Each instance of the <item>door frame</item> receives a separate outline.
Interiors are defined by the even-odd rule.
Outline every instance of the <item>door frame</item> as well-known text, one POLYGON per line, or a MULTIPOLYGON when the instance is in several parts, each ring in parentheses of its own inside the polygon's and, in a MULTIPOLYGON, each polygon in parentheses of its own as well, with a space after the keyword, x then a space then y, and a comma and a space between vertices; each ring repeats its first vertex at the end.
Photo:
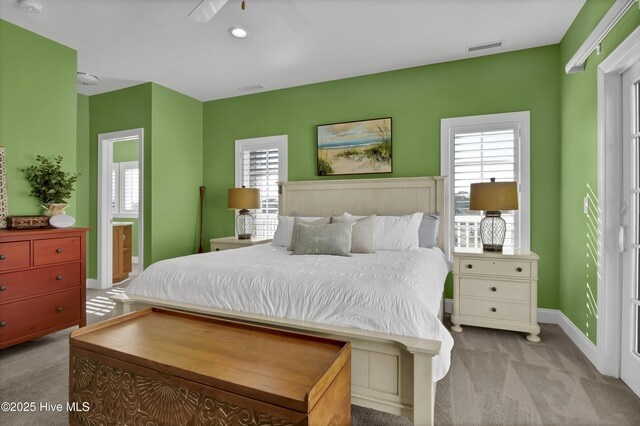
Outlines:
POLYGON ((139 185, 138 236, 138 271, 141 272, 144 268, 144 155, 144 128, 121 131, 99 134, 98 139, 99 148, 98 155, 98 228, 97 251, 98 266, 97 270, 98 288, 107 289, 112 287, 112 275, 113 261, 112 254, 113 246, 111 225, 113 218, 113 214, 111 206, 111 172, 113 160, 113 143, 126 140, 138 139, 139 185))
POLYGON ((598 195, 600 208, 598 214, 598 276, 597 300, 598 304, 597 339, 597 357, 596 368, 603 374, 620 377, 621 337, 621 301, 622 257, 619 245, 619 230, 623 223, 621 214, 622 202, 622 149, 623 127, 622 94, 622 74, 631 66, 640 60, 640 26, 630 34, 598 67, 597 73, 598 87, 598 195))

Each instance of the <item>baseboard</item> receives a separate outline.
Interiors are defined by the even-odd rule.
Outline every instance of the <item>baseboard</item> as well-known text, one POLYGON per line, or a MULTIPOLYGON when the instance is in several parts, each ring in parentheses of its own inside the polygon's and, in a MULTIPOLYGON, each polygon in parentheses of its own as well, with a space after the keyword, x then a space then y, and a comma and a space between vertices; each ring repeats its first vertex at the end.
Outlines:
POLYGON ((132 263, 136 264, 140 263, 138 261, 138 256, 132 256, 132 263))
MULTIPOLYGON (((565 314, 559 310, 542 308, 538 308, 538 323, 555 324, 559 325, 562 329, 573 342, 583 353, 597 369, 597 349, 595 344, 589 340, 565 314)), ((453 301, 452 299, 445 299, 445 313, 451 313, 452 309, 453 301)))
POLYGON ((101 289, 101 287, 99 282, 97 279, 93 279, 90 278, 86 279, 86 287, 88 288, 97 289, 101 289))

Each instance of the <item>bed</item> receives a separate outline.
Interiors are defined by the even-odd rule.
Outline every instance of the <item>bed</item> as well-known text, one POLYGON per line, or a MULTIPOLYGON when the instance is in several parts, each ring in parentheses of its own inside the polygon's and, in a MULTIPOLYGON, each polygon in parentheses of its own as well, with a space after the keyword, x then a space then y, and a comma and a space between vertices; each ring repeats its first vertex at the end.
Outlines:
MULTIPOLYGON (((350 340, 352 344, 352 403, 408 417, 421 426, 433 424, 434 412, 435 382, 445 376, 453 340, 440 321, 443 312, 442 295, 444 280, 448 272, 448 265, 440 248, 422 249, 411 252, 381 252, 344 258, 324 256, 292 256, 282 247, 259 245, 253 247, 171 259, 154 264, 131 284, 126 295, 118 300, 122 312, 130 311, 134 304, 163 306, 350 340)), ((443 211, 443 177, 288 182, 281 184, 280 214, 302 216, 326 216, 340 214, 345 211, 359 215, 379 214, 388 215, 443 211)), ((438 243, 442 247, 442 231, 438 243)))

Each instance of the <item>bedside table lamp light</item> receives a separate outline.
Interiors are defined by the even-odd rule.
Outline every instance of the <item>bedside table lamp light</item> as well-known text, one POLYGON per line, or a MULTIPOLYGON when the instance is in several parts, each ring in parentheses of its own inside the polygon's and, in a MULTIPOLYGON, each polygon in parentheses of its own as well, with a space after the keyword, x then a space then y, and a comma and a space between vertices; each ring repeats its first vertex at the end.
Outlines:
POLYGON ((232 188, 228 190, 228 209, 240 209, 239 213, 236 219, 236 227, 238 239, 251 239, 254 226, 254 217, 248 210, 260 208, 260 191, 256 188, 245 188, 244 186, 241 188, 232 188))
POLYGON ((486 211, 485 216, 480 223, 480 231, 483 247, 483 251, 492 252, 502 252, 503 245, 506 233, 506 222, 501 216, 501 210, 518 210, 517 182, 495 182, 495 178, 491 178, 491 182, 487 183, 477 183, 471 184, 470 199, 470 206, 469 210, 486 211))

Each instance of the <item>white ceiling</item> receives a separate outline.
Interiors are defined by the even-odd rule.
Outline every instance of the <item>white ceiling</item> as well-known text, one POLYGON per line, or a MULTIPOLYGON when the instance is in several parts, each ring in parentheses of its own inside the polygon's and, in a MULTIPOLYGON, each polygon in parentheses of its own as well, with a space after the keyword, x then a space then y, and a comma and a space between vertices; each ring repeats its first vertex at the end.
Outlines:
POLYGON ((247 8, 243 13, 240 6, 241 0, 230 0, 208 24, 198 24, 186 17, 200 0, 38 0, 45 6, 41 14, 29 14, 16 6, 16 0, 0 0, 0 18, 78 50, 78 70, 100 76, 100 85, 79 87, 80 93, 91 95, 152 81, 203 101, 242 95, 241 87, 259 84, 270 90, 391 70, 558 43, 586 0, 295 0, 295 4, 312 24, 303 33, 294 33, 277 12, 273 0, 246 0, 247 8), (474 54, 466 53, 467 46, 505 39, 503 47, 474 54), (246 28, 250 34, 246 39, 234 39, 226 31, 235 24, 246 28))

